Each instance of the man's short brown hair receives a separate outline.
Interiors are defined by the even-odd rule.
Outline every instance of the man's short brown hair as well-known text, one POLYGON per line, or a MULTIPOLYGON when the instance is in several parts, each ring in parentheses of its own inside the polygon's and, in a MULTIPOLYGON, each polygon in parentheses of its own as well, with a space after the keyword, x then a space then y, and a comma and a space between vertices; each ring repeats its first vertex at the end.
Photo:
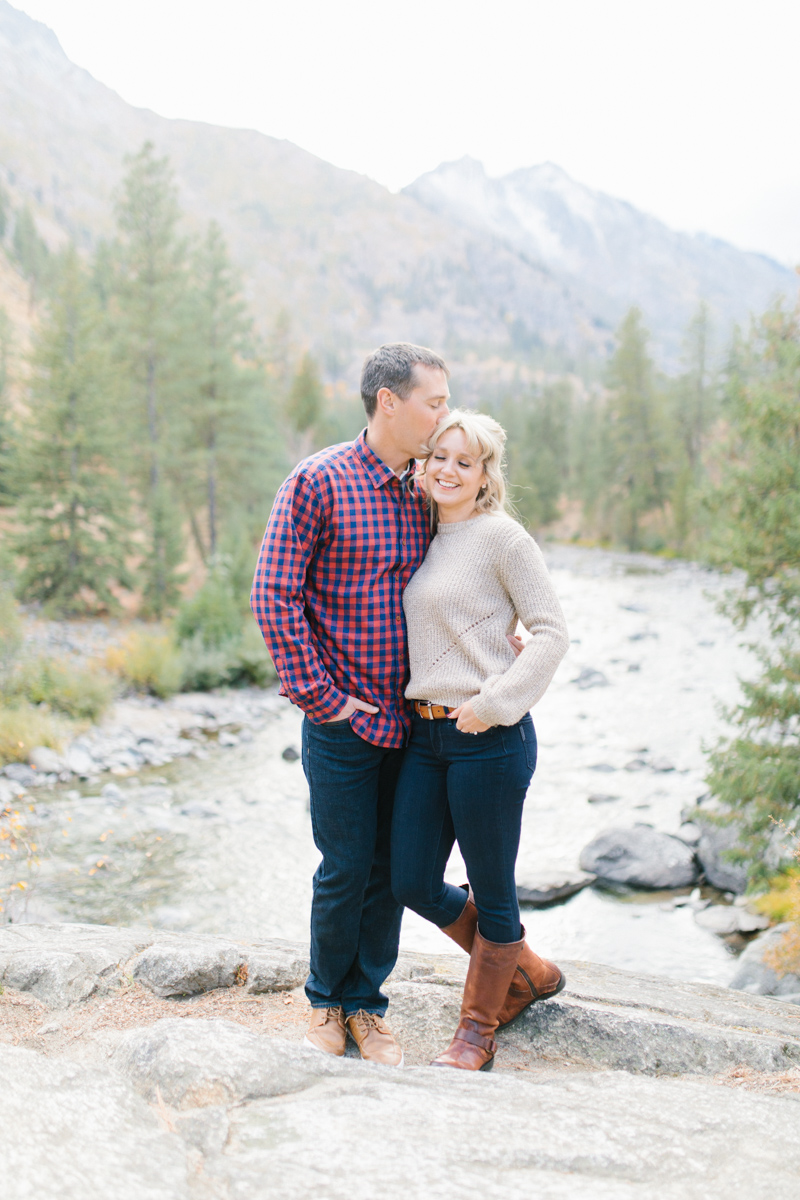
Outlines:
POLYGON ((443 359, 432 350, 409 343, 401 342, 382 345, 367 357, 362 368, 361 383, 361 394, 368 420, 374 416, 377 408, 377 393, 384 386, 402 399, 407 399, 416 384, 414 369, 417 364, 442 369, 448 378, 450 373, 443 359))

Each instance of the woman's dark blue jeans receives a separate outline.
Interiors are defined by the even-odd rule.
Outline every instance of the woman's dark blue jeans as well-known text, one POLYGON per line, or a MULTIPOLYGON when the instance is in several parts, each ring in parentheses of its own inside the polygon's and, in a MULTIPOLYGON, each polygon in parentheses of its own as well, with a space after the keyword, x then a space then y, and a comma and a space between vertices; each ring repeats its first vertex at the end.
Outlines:
POLYGON ((507 943, 519 940, 521 930, 514 872, 525 796, 536 765, 537 745, 533 723, 529 713, 515 726, 497 726, 477 735, 461 733, 451 719, 426 720, 414 714, 410 745, 404 759, 396 791, 392 829, 392 888, 398 902, 443 928, 456 921, 465 907, 464 890, 444 882, 444 873, 454 842, 458 842, 477 907, 480 933, 490 942, 507 943))
POLYGON ((402 913, 391 889, 389 840, 396 783, 404 751, 376 746, 359 737, 347 720, 319 725, 305 718, 303 723, 302 760, 310 791, 310 810, 314 840, 323 858, 314 876, 311 921, 310 971, 305 990, 312 1007, 342 1006, 348 1017, 360 1009, 384 1015, 389 1001, 380 988, 396 963, 402 913))

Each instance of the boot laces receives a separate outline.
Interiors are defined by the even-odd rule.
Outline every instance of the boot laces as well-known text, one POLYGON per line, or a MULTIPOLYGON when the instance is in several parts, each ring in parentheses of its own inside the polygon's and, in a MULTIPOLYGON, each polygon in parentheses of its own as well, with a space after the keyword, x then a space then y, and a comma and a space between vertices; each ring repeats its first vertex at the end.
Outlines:
POLYGON ((364 1011, 360 1009, 353 1017, 361 1029, 366 1033, 370 1028, 374 1028, 377 1032, 383 1032, 383 1022, 380 1015, 364 1011))

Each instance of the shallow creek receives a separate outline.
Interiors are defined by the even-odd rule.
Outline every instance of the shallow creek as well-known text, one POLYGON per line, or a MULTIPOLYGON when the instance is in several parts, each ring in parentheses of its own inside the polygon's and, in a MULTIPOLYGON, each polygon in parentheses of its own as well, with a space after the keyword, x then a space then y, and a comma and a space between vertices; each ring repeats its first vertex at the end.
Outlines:
MULTIPOLYGON (((727 582, 694 566, 636 556, 552 546, 546 554, 567 619, 573 644, 545 698, 534 711, 540 762, 527 800, 518 869, 520 884, 557 868, 576 869, 581 848, 600 830, 644 821, 670 833, 678 830, 680 813, 705 791, 703 745, 713 743, 723 728, 717 707, 736 698, 738 677, 754 667, 737 634, 713 606, 727 582)), ((300 713, 277 697, 261 728, 235 748, 212 749, 205 761, 185 760, 115 781, 102 796, 100 783, 49 793, 36 819, 45 856, 30 892, 30 917, 124 923, 252 937, 307 938, 311 878, 318 858, 311 836, 306 787, 300 763, 281 757, 287 746, 299 749, 300 713)), ((590 887, 560 906, 523 912, 530 942, 548 956, 581 958, 681 978, 727 983, 736 963, 730 947, 695 924, 691 907, 673 907, 667 894, 617 894, 590 887)), ((451 947, 441 933, 412 914, 405 914, 403 946, 431 952, 451 947)), ((455 854, 447 877, 461 883, 464 868, 455 854)))

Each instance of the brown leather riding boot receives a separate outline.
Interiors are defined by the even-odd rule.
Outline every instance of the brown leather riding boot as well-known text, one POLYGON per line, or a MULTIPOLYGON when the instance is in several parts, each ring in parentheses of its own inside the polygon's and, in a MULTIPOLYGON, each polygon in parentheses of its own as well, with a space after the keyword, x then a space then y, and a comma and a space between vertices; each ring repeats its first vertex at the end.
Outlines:
POLYGON ((492 1036, 497 1028, 499 1014, 515 971, 523 941, 507 944, 487 942, 476 929, 466 981, 459 1024, 450 1046, 431 1063, 435 1066, 446 1066, 473 1071, 491 1069, 497 1045, 492 1036))
MULTIPOLYGON (((551 997, 563 990, 566 980, 559 968, 553 963, 535 954, 524 940, 516 971, 499 1016, 498 1028, 503 1029, 520 1016, 523 1011, 537 1000, 551 997)), ((466 952, 470 953, 477 928, 478 914, 472 894, 467 885, 462 885, 468 893, 468 898, 460 918, 441 930, 466 952)), ((521 936, 525 939, 525 930, 523 926, 521 936)))

